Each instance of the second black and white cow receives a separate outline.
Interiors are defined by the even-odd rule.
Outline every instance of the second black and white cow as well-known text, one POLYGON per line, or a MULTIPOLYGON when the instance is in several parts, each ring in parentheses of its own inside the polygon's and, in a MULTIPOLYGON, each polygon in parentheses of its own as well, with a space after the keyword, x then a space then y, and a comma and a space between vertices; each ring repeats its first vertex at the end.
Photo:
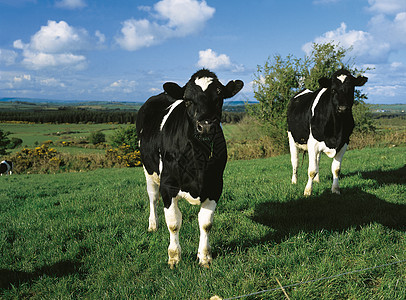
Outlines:
POLYGON ((12 162, 7 160, 2 160, 4 161, 0 162, 0 175, 2 176, 3 174, 7 175, 11 175, 12 173, 13 168, 13 164, 12 162))
POLYGON ((288 133, 291 156, 291 161, 293 169, 292 183, 297 183, 298 149, 300 148, 308 151, 309 157, 308 180, 304 193, 306 195, 311 195, 312 191, 312 181, 319 182, 319 170, 320 152, 326 153, 328 157, 333 158, 331 169, 333 176, 332 193, 340 193, 338 178, 341 167, 341 162, 348 145, 350 136, 354 127, 354 121, 352 113, 352 108, 354 101, 354 87, 363 85, 367 82, 367 78, 360 76, 356 78, 351 75, 349 71, 342 69, 335 72, 331 78, 324 78, 319 79, 320 89, 314 92, 309 90, 304 90, 291 99, 288 108, 287 121, 288 119, 288 133))
POLYGON ((208 266, 212 259, 209 242, 209 233, 212 226, 214 212, 223 187, 223 173, 227 158, 226 144, 220 123, 222 113, 223 99, 231 97, 238 93, 243 86, 243 82, 239 80, 231 81, 225 86, 221 84, 216 75, 206 69, 202 69, 194 74, 185 86, 181 87, 175 83, 165 83, 163 87, 165 92, 156 96, 150 97, 139 110, 136 124, 140 145, 141 158, 143 163, 150 203, 149 231, 156 231, 158 223, 157 214, 158 195, 162 195, 166 223, 170 233, 170 242, 168 250, 169 259, 168 263, 172 269, 181 259, 181 248, 179 242, 179 232, 182 222, 182 215, 178 207, 178 200, 182 198, 195 205, 202 205, 198 217, 200 232, 200 239, 197 257, 201 266, 208 266))

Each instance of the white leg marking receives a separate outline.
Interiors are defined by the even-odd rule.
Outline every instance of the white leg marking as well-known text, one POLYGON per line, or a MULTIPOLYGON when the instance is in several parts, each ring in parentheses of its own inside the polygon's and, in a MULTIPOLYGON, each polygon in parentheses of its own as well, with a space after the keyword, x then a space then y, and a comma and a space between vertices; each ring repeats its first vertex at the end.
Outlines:
POLYGON ((207 199, 207 200, 203 202, 200 211, 198 215, 199 226, 200 230, 200 238, 198 252, 199 263, 201 266, 208 267, 212 260, 211 252, 211 248, 209 244, 209 236, 210 230, 212 226, 214 213, 216 206, 217 205, 215 201, 207 199))
POLYGON ((315 177, 314 177, 313 181, 318 183, 320 181, 319 178, 319 168, 320 160, 321 152, 318 152, 316 158, 316 172, 317 172, 315 177))
POLYGON ((310 196, 312 192, 312 186, 313 180, 315 177, 317 173, 317 156, 319 155, 318 142, 313 138, 314 139, 309 139, 308 144, 309 165, 308 168, 308 180, 304 193, 305 196, 310 196))
POLYGON ((158 223, 157 208, 159 197, 159 176, 155 173, 151 175, 150 176, 144 167, 145 178, 146 177, 147 186, 147 190, 150 202, 150 209, 149 224, 148 231, 156 231, 158 227, 158 223))
POLYGON ((170 243, 168 249, 168 257, 169 255, 168 264, 172 270, 179 262, 181 257, 181 248, 179 242, 179 233, 182 223, 182 215, 178 207, 178 202, 177 197, 172 199, 172 205, 168 208, 164 208, 166 222, 170 235, 170 243))
POLYGON ((340 194, 339 181, 339 175, 341 167, 341 162, 345 152, 348 146, 349 145, 345 144, 344 145, 336 155, 333 160, 332 164, 331 169, 333 176, 333 180, 332 189, 331 189, 333 193, 340 194))
POLYGON ((291 133, 292 132, 288 132, 289 144, 291 157, 292 171, 292 178, 291 180, 292 184, 296 184, 297 182, 297 176, 298 158, 298 150, 295 142, 291 133))

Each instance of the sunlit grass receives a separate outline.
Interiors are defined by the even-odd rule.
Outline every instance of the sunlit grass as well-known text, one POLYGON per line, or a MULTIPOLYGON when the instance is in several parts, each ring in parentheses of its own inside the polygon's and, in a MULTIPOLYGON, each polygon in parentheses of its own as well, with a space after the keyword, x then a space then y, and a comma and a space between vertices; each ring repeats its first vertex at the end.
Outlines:
MULTIPOLYGON (((46 299, 64 298, 149 299, 208 299, 214 295, 229 297, 247 294, 278 286, 275 277, 284 285, 316 279, 406 259, 406 225, 405 148, 396 148, 370 149, 348 151, 344 158, 341 180, 342 196, 331 195, 330 159, 322 157, 320 183, 314 186, 314 195, 307 198, 302 196, 306 180, 306 160, 299 171, 297 187, 290 184, 291 169, 288 155, 268 159, 228 162, 225 173, 225 187, 215 215, 211 238, 214 260, 210 269, 199 268, 196 258, 199 231, 197 219, 198 207, 192 206, 185 201, 180 202, 183 220, 180 236, 183 258, 177 269, 171 271, 167 265, 167 250, 169 239, 160 203, 160 227, 156 233, 148 233, 148 202, 142 168, 102 169, 90 172, 47 175, 15 175, 1 178, 0 193, 0 297, 7 299, 32 297, 46 299)), ((406 272, 405 263, 306 284, 285 290, 292 299, 406 299, 406 272)), ((280 290, 258 295, 259 299, 285 299, 280 290)))

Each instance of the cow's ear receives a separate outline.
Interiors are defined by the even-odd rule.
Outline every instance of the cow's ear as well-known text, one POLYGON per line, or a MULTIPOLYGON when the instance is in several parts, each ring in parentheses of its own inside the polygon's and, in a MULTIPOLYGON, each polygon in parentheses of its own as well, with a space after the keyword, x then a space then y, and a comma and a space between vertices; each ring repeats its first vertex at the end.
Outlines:
POLYGON ((319 79, 318 82, 320 86, 320 87, 325 88, 329 88, 331 85, 331 79, 326 77, 323 77, 319 79))
POLYGON ((244 85, 243 81, 239 80, 235 80, 228 82, 228 83, 225 87, 224 94, 224 98, 230 98, 237 94, 243 87, 244 85))
POLYGON ((354 78, 354 85, 357 86, 362 86, 366 83, 368 79, 367 77, 359 76, 356 78, 354 78))
POLYGON ((182 99, 184 94, 184 89, 177 84, 173 82, 166 82, 163 86, 165 92, 169 95, 175 99, 182 99))

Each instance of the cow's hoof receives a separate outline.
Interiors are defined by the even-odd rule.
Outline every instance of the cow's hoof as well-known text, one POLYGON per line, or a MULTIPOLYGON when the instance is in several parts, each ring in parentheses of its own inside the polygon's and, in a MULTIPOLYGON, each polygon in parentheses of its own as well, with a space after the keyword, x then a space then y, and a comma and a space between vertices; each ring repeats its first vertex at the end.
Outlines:
POLYGON ((168 260, 168 264, 171 269, 173 269, 177 266, 180 261, 181 254, 180 249, 168 249, 169 258, 168 260))
POLYGON ((177 268, 177 266, 179 262, 180 261, 176 261, 172 259, 169 259, 168 264, 171 270, 175 269, 176 266, 177 268))
POLYGON ((304 194, 304 196, 311 196, 312 190, 310 189, 305 189, 304 194))
POLYGON ((210 252, 207 252, 202 255, 199 253, 198 255, 199 265, 204 268, 209 268, 212 261, 212 258, 210 252))
POLYGON ((157 231, 157 227, 156 226, 154 227, 150 226, 148 229, 148 232, 156 232, 157 231))
POLYGON ((199 263, 200 267, 207 269, 210 269, 210 264, 206 263, 207 264, 199 263))
POLYGON ((340 195, 341 194, 340 189, 339 187, 333 187, 332 189, 332 193, 340 195))

